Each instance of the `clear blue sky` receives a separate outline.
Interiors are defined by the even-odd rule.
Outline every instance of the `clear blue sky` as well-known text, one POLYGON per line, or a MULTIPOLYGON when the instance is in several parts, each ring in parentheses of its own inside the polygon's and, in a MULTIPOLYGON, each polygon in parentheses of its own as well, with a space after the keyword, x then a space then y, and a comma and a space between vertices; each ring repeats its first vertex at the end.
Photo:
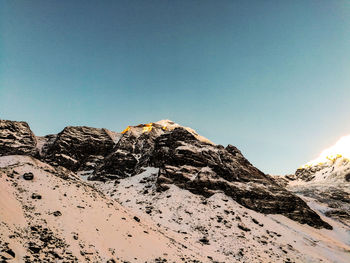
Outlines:
POLYGON ((291 173, 300 165, 317 156, 322 149, 332 144, 341 136, 350 133, 350 2, 345 0, 256 1, 152 0, 99 1, 1 0, 0 5, 0 118, 27 121, 37 135, 56 133, 68 125, 83 125, 108 128, 119 132, 128 125, 151 122, 166 118, 193 128, 216 143, 226 145, 230 143, 237 146, 254 165, 268 173, 291 173))

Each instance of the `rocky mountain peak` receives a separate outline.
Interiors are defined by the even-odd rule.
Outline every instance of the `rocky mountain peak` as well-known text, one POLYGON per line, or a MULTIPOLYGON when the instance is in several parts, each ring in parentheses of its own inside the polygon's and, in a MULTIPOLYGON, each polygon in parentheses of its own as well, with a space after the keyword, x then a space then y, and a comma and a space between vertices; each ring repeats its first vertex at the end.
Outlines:
POLYGON ((132 135, 137 137, 145 133, 145 134, 149 134, 153 136, 158 136, 162 134, 167 131, 171 131, 175 129, 176 128, 182 128, 186 130, 192 134, 199 140, 213 145, 215 144, 206 138, 200 135, 194 130, 191 128, 182 126, 170 120, 166 119, 162 120, 145 124, 141 124, 134 126, 128 126, 120 133, 125 134, 132 135))
MULTIPOLYGON (((331 228, 331 226, 325 222, 299 198, 278 185, 270 176, 266 175, 250 163, 235 146, 230 145, 225 148, 220 145, 216 145, 198 134, 192 128, 184 127, 169 120, 163 120, 159 122, 130 126, 121 133, 116 133, 108 130, 83 126, 76 127, 70 126, 66 127, 56 136, 41 137, 39 147, 41 160, 55 166, 62 166, 74 172, 78 171, 89 175, 88 179, 101 181, 118 180, 140 174, 149 167, 159 168, 155 184, 157 191, 165 191, 173 185, 204 197, 209 197, 218 192, 223 193, 245 207, 260 212, 270 214, 281 214, 301 223, 305 223, 318 228, 322 227, 331 228)), ((36 149, 36 138, 31 132, 27 124, 9 122, 2 125, 3 143, 7 143, 8 137, 14 138, 5 154, 16 152, 17 141, 24 143, 26 151, 36 149)))

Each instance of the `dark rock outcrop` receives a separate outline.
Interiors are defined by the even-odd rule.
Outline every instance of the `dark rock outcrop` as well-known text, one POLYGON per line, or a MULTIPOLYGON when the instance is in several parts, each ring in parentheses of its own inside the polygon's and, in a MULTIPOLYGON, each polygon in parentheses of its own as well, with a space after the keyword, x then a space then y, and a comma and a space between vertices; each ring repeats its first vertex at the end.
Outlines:
POLYGON ((132 127, 128 127, 123 133, 122 136, 113 150, 113 152, 106 157, 97 168, 93 177, 94 180, 102 180, 105 178, 123 178, 138 174, 143 171, 143 168, 150 165, 150 159, 153 153, 156 138, 165 133, 163 126, 153 123, 151 124, 144 124, 132 127))
POLYGON ((303 200, 276 184, 272 178, 266 175, 252 165, 236 150, 232 151, 232 145, 226 149, 221 146, 216 146, 204 143, 198 140, 186 130, 181 128, 178 128, 173 131, 160 136, 156 141, 154 153, 151 160, 152 165, 160 168, 157 182, 160 190, 166 190, 171 183, 190 191, 207 197, 219 191, 223 192, 244 206, 259 212, 271 214, 282 214, 301 223, 305 223, 315 227, 323 227, 331 229, 331 226, 322 220, 314 211, 309 208, 303 200))
POLYGON ((111 152, 115 144, 110 131, 103 129, 94 128, 82 126, 80 127, 74 127, 71 126, 64 128, 64 130, 58 134, 53 143, 52 142, 44 152, 44 159, 48 162, 52 164, 60 165, 73 171, 76 171, 82 169, 88 170, 89 169, 93 169, 96 164, 108 154, 111 152))
POLYGON ((29 126, 26 122, 22 122, 5 120, 0 120, 0 156, 11 155, 26 155, 34 156, 38 153, 36 147, 37 142, 35 137, 29 126))
POLYGON ((311 166, 303 168, 301 168, 297 169, 295 173, 295 177, 302 180, 307 182, 313 180, 315 176, 314 176, 316 172, 317 172, 325 168, 327 166, 323 165, 318 165, 316 166, 311 166))

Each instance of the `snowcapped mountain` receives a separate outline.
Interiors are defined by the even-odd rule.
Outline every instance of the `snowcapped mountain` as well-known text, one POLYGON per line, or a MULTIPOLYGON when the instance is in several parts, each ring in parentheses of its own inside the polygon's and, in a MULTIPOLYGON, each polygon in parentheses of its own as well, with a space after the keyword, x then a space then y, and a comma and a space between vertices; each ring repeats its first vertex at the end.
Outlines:
POLYGON ((299 197, 253 166, 236 147, 216 145, 193 130, 168 120, 128 127, 120 133, 89 127, 67 127, 57 135, 36 137, 26 123, 0 120, 0 259, 4 262, 322 262, 349 262, 349 233, 343 223, 331 219, 324 214, 309 207, 304 196, 299 197))
POLYGON ((328 181, 332 183, 337 183, 350 182, 350 135, 341 137, 333 146, 326 149, 321 153, 319 157, 311 161, 299 168, 296 172, 296 177, 302 180, 307 181, 317 182, 324 183, 328 181))
POLYGON ((301 197, 309 203, 311 207, 317 207, 320 212, 327 216, 344 224, 345 228, 349 231, 350 225, 350 143, 350 135, 341 138, 332 146, 324 150, 318 158, 309 162, 297 169, 294 175, 288 175, 281 178, 283 184, 288 189, 301 197))

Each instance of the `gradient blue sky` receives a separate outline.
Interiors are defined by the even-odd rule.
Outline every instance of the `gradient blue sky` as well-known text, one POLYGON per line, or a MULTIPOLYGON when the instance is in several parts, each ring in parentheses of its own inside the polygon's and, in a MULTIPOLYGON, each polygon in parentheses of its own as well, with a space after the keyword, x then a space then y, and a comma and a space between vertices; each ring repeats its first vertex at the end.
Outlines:
POLYGON ((252 1, 154 0, 97 1, 1 0, 0 5, 0 119, 26 120, 37 135, 56 133, 68 125, 83 125, 108 128, 117 131, 123 130, 126 126, 166 119, 170 119, 183 125, 190 126, 216 143, 226 145, 230 143, 237 146, 254 165, 268 173, 290 173, 302 164, 317 156, 322 149, 332 144, 341 136, 350 133, 350 0, 252 1))

